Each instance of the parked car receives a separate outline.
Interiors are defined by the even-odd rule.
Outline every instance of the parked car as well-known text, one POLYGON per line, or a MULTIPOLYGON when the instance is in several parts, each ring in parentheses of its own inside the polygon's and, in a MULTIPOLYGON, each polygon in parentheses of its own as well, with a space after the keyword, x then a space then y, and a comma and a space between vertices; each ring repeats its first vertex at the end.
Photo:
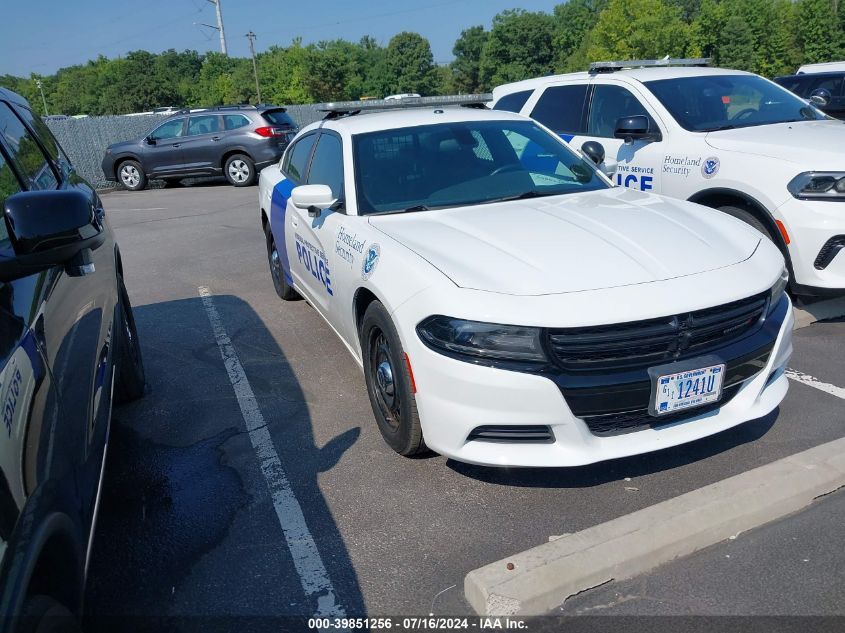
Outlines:
POLYGON ((403 456, 430 449, 459 461, 500 466, 574 466, 653 451, 702 438, 765 415, 777 407, 787 391, 786 365, 792 350, 792 315, 783 256, 771 242, 739 220, 697 204, 611 185, 598 168, 536 122, 513 113, 476 108, 430 106, 364 114, 365 105, 353 104, 354 110, 330 112, 326 120, 307 126, 294 140, 280 163, 261 171, 258 200, 274 288, 283 300, 304 296, 341 339, 362 368, 376 424, 387 444, 403 456))
POLYGON ((258 170, 279 160, 290 139, 298 129, 283 107, 239 105, 235 106, 221 106, 183 111, 160 124, 142 139, 112 144, 107 148, 102 163, 102 170, 107 180, 118 182, 128 190, 137 191, 145 188, 150 177, 172 182, 177 182, 187 177, 224 175, 233 186, 247 186, 253 184, 258 170))
POLYGON ((774 81, 807 101, 829 115, 841 119, 845 119, 845 69, 839 71, 812 73, 775 77, 774 81))
POLYGON ((800 295, 842 294, 845 290, 845 151, 845 126, 773 82, 748 72, 707 67, 709 59, 683 60, 662 59, 594 63, 590 71, 532 79, 494 88, 493 108, 520 112, 534 118, 580 149, 588 140, 602 145, 600 153, 617 162, 615 183, 629 188, 660 193, 716 208, 749 224, 771 239, 786 257, 792 291, 800 295))
POLYGON ((4 424, 0 429, 0 633, 43 630, 38 623, 48 617, 57 631, 56 616, 70 624, 80 615, 110 427, 112 405, 142 396, 144 388, 144 371, 132 309, 124 283, 122 259, 98 195, 76 172, 45 124, 19 95, 0 88, 0 195, 4 218, 0 225, 0 405, 4 424))
POLYGON ((834 61, 830 62, 827 62, 801 65, 796 74, 808 74, 824 72, 839 71, 845 71, 845 61, 834 61))

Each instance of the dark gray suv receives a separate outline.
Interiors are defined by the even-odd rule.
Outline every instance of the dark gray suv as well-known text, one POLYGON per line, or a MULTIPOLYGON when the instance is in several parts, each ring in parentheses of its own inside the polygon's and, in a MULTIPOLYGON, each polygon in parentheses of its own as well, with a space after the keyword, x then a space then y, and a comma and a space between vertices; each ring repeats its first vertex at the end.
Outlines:
POLYGON ((257 171, 279 160, 284 150, 297 131, 297 127, 284 108, 266 105, 232 105, 181 111, 160 124, 142 139, 112 144, 106 150, 102 165, 105 177, 133 191, 144 189, 150 177, 170 182, 177 182, 187 177, 224 175, 233 186, 249 186, 255 181, 257 171))

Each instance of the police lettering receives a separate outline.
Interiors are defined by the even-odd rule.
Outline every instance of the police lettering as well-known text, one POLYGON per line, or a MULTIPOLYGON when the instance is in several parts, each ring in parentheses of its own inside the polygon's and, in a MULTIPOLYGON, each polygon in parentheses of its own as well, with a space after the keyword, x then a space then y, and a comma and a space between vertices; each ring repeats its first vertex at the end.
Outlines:
POLYGON ((333 297, 331 285, 330 270, 327 263, 324 258, 323 253, 304 240, 298 235, 296 235, 296 248, 298 260, 313 277, 323 284, 328 294, 333 297))

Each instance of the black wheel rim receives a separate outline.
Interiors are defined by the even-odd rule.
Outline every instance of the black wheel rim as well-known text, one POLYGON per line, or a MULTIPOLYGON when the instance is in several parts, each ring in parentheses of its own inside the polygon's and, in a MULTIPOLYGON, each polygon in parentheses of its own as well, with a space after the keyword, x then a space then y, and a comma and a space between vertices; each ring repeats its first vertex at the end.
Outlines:
POLYGON ((392 431, 398 430, 401 420, 401 404, 398 386, 396 382, 396 373, 392 358, 390 346, 384 334, 380 330, 374 329, 370 337, 368 370, 373 394, 383 418, 392 431))
POLYGON ((270 241, 269 256, 270 269, 274 284, 278 290, 282 288, 283 275, 280 256, 276 247, 275 242, 271 239, 270 241))

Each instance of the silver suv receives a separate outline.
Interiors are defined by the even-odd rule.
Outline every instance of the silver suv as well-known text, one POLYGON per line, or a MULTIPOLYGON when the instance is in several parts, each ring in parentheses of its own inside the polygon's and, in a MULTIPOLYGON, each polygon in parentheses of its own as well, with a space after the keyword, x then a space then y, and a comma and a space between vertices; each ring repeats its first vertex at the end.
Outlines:
POLYGON ((176 183, 186 177, 224 175, 233 186, 247 186, 253 184, 258 171, 279 159, 298 129, 283 107, 265 105, 233 105, 180 111, 160 124, 141 139, 112 144, 106 150, 101 166, 106 179, 118 182, 128 190, 137 191, 145 188, 149 179, 154 178, 176 183))

